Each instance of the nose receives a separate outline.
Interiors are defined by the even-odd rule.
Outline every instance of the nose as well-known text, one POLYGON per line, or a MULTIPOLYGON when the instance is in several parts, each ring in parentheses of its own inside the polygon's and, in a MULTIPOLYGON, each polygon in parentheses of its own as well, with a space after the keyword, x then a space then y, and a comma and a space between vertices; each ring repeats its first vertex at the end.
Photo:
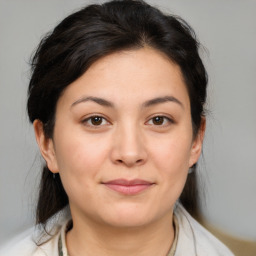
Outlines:
POLYGON ((113 146, 111 152, 111 159, 114 164, 125 165, 126 167, 130 167, 142 165, 146 162, 147 158, 147 153, 143 139, 143 137, 140 131, 136 126, 131 126, 131 125, 128 127, 118 127, 114 135, 113 144, 113 146))

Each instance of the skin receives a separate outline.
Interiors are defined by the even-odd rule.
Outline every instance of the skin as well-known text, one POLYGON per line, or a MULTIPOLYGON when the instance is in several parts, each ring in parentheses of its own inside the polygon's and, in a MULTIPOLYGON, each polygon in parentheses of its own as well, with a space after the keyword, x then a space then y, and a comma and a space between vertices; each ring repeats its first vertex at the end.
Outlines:
POLYGON ((35 134, 42 154, 47 163, 49 169, 54 173, 59 172, 63 185, 69 198, 70 206, 73 222, 73 229, 68 232, 66 239, 70 256, 77 255, 166 255, 171 246, 174 236, 174 230, 172 222, 173 208, 183 189, 188 174, 188 170, 199 158, 201 151, 204 132, 204 124, 195 139, 193 135, 189 96, 181 74, 180 68, 161 53, 153 49, 146 47, 142 49, 118 52, 102 58, 93 64, 82 76, 67 87, 57 103, 56 118, 53 139, 48 139, 44 135, 41 122, 37 119, 34 123, 35 134), (111 189, 104 183, 116 179, 124 179, 128 180, 139 179, 150 182, 150 186, 138 193, 127 195, 111 189))

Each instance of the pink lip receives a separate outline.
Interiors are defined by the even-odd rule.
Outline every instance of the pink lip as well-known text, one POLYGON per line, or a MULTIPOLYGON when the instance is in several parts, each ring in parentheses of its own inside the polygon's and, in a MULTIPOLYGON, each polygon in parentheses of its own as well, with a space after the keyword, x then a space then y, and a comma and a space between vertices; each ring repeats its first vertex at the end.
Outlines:
POLYGON ((113 180, 106 182, 102 183, 105 185, 109 188, 115 191, 125 195, 134 195, 139 193, 147 189, 153 185, 155 183, 152 183, 148 181, 136 179, 134 180, 116 179, 117 180, 113 180))

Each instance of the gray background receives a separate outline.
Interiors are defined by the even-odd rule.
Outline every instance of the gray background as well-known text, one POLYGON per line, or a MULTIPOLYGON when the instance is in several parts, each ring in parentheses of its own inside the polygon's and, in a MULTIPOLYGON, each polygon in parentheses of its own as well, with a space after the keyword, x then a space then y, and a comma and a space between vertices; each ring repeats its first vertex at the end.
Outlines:
MULTIPOLYGON (((205 217, 214 225, 236 236, 256 240, 256 223, 255 219, 256 205, 256 109, 256 20, 255 16, 256 6, 256 0, 193 0, 177 0, 161 1, 153 0, 148 2, 155 4, 165 11, 177 14, 187 20, 196 31, 200 40, 207 49, 202 54, 210 76, 208 106, 210 113, 208 114, 206 139, 204 147, 204 158, 201 164, 200 172, 205 185, 205 202, 202 207, 205 217)), ((27 85, 29 80, 29 68, 27 64, 31 53, 38 43, 42 35, 54 27, 63 17, 82 6, 93 1, 47 0, 43 1, 27 0, 0 0, 0 131, 0 244, 32 224, 33 224, 35 203, 41 161, 35 141, 31 125, 29 125, 25 110, 27 85)))

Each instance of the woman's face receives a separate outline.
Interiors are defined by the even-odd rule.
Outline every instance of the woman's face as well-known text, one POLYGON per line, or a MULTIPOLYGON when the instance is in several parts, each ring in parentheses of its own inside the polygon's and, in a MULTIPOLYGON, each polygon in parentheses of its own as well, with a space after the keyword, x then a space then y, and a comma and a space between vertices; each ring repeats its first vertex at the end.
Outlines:
POLYGON ((158 51, 148 48, 136 50, 125 51, 112 54, 97 61, 78 79, 68 86, 58 101, 53 139, 41 138, 41 151, 47 162, 49 169, 53 172, 59 172, 62 182, 69 199, 73 219, 85 219, 112 226, 125 227, 139 226, 158 221, 172 214, 173 207, 182 192, 187 176, 189 167, 193 165, 199 158, 202 141, 202 136, 193 139, 189 97, 179 67, 158 51))

